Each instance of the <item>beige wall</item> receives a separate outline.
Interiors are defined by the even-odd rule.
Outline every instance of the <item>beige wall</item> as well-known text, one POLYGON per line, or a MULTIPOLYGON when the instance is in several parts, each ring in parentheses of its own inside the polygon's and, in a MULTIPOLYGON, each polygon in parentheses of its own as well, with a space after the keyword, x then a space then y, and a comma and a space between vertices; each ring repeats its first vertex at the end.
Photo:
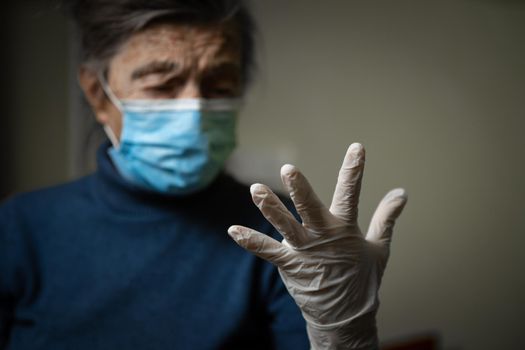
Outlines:
MULTIPOLYGON (((288 161, 301 167, 325 201, 329 201, 343 153, 350 142, 361 141, 367 149, 367 165, 361 205, 361 223, 365 228, 377 202, 388 189, 401 185, 409 191, 410 201, 397 227, 391 260, 383 284, 379 326, 382 339, 387 340, 418 332, 435 331, 442 333, 444 349, 525 349, 521 328, 525 299, 522 247, 525 243, 524 188, 525 70, 525 5, 522 1, 472 0, 382 1, 324 0, 261 0, 254 3, 263 38, 260 76, 247 105, 240 127, 240 148, 232 163, 245 181, 262 181, 278 187, 279 165, 288 161)), ((69 176, 68 152, 67 25, 59 15, 47 12, 29 16, 27 10, 17 5, 9 22, 13 41, 11 70, 13 95, 11 118, 14 122, 12 151, 17 191, 60 182, 69 176)))
POLYGON ((264 0, 255 3, 264 43, 260 81, 255 87, 241 123, 241 146, 235 162, 248 164, 243 173, 246 179, 268 182, 278 187, 280 161, 292 161, 305 172, 326 203, 330 200, 338 169, 347 145, 354 141, 361 141, 367 149, 367 165, 361 203, 361 225, 366 227, 375 205, 388 189, 401 185, 409 191, 409 202, 396 230, 392 256, 382 287, 382 305, 379 315, 380 338, 387 340, 420 331, 437 331, 442 334, 444 349, 525 349, 522 332, 525 301, 523 247, 525 243, 525 185, 525 3, 521 1, 471 0, 430 1, 264 0))

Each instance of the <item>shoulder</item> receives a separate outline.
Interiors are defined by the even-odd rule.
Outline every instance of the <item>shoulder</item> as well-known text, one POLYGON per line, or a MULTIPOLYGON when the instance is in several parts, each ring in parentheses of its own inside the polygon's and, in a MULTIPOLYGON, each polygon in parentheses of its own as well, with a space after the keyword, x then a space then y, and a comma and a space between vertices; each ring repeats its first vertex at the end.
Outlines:
POLYGON ((62 184, 17 194, 8 198, 2 203, 0 203, 0 223, 4 224, 8 221, 18 218, 27 220, 33 217, 44 216, 48 216, 57 211, 65 207, 73 205, 77 202, 85 199, 91 194, 89 189, 92 176, 87 176, 77 180, 62 184))

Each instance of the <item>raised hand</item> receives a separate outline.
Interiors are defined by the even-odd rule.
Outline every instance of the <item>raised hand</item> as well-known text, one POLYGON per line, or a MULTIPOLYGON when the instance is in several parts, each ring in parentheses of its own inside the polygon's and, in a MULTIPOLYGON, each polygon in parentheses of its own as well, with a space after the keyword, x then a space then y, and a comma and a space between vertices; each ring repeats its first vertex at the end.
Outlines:
POLYGON ((393 227, 407 200, 404 189, 395 189, 389 192, 379 204, 369 226, 367 234, 363 235, 358 225, 358 204, 365 159, 365 151, 361 144, 355 143, 349 147, 341 168, 331 206, 327 208, 319 199, 302 173, 293 165, 284 165, 281 170, 282 180, 303 222, 299 223, 274 193, 265 185, 255 184, 250 187, 253 200, 267 220, 284 236, 282 243, 252 229, 240 226, 233 226, 227 231, 237 243, 254 254, 276 265, 289 292, 296 302, 306 320, 312 349, 376 349, 378 345, 375 318, 378 307, 378 291, 389 256, 393 227))

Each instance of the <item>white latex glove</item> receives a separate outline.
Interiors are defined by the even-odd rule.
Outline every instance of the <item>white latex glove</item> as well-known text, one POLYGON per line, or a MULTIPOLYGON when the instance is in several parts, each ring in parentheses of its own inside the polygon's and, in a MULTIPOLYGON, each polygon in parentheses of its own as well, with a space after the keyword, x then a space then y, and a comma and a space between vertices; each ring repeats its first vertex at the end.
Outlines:
POLYGON ((281 243, 255 230, 241 226, 231 226, 228 231, 232 238, 242 247, 277 266, 285 285, 301 310, 305 319, 312 349, 378 349, 378 344, 375 317, 379 305, 378 290, 389 255, 389 249, 394 223, 405 205, 407 197, 403 189, 392 190, 381 201, 371 221, 366 238, 362 233, 357 223, 358 203, 365 158, 364 148, 356 142, 349 147, 341 169, 330 209, 319 200, 306 179, 297 168, 291 165, 284 165, 281 170, 282 181, 289 192, 296 209, 302 220, 302 224, 298 222, 275 194, 265 185, 255 184, 250 187, 253 200, 267 220, 285 237, 281 243))

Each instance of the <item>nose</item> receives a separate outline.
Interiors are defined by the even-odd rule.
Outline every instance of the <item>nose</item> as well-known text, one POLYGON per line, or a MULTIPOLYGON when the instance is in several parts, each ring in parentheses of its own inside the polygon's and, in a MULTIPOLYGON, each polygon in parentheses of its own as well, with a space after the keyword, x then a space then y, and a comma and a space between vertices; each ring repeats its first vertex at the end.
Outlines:
POLYGON ((200 87, 198 83, 195 79, 188 79, 182 90, 180 90, 178 95, 177 98, 186 99, 198 99, 203 98, 202 92, 200 87))

